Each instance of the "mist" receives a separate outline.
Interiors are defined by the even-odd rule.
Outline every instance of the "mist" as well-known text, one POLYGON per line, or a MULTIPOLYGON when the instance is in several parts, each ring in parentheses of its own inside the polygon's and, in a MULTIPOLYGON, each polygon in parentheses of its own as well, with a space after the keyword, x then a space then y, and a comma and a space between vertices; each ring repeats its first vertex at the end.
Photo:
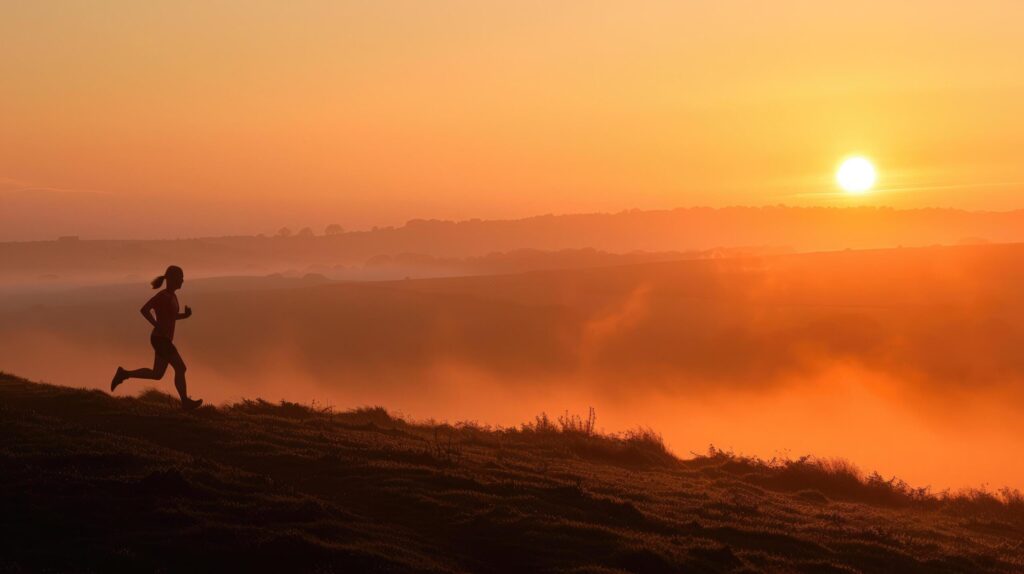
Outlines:
MULTIPOLYGON (((355 283, 308 279, 262 278, 193 281, 180 296, 197 311, 194 319, 182 324, 179 346, 188 363, 192 388, 214 402, 257 397, 348 407, 377 403, 412 417, 515 426, 541 412, 583 411, 593 405, 608 432, 643 425, 660 430, 677 453, 702 452, 709 444, 767 457, 782 453, 845 457, 864 467, 936 487, 1024 484, 1024 468, 1006 453, 1021 447, 1022 425, 1012 413, 1024 407, 1024 361, 1020 357, 1024 308, 1017 300, 1024 278, 1011 271, 1024 262, 1024 245, 997 245, 820 253, 668 262, 485 276, 355 283)), ((91 288, 8 303, 0 320, 0 361, 8 371, 63 384, 105 389, 115 366, 137 367, 149 364, 148 327, 134 311, 151 294, 145 284, 91 288)))

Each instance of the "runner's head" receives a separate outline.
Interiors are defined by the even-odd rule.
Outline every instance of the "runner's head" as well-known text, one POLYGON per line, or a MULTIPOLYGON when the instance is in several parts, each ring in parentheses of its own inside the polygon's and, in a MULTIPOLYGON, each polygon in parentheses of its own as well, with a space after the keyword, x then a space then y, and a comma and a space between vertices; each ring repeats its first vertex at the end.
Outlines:
POLYGON ((151 283, 154 289, 158 289, 164 284, 165 280, 171 290, 178 289, 182 286, 184 279, 183 271, 179 266, 172 265, 167 268, 164 275, 155 278, 151 283))

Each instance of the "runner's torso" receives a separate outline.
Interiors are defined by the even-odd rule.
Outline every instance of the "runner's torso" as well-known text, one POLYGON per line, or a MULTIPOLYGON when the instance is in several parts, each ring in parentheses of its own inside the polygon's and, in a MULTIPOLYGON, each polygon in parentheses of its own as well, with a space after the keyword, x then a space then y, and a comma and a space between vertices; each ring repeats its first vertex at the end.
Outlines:
POLYGON ((156 317, 157 324, 154 329, 153 334, 165 337, 170 340, 173 340, 175 325, 179 311, 179 305, 175 293, 165 290, 157 294, 153 299, 153 307, 156 317))

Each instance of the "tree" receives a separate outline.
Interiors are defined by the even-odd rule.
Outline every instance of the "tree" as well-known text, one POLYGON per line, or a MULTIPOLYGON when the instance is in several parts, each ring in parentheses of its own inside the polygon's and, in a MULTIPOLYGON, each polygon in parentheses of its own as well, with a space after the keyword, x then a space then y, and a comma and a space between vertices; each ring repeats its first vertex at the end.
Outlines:
POLYGON ((305 238, 309 238, 314 236, 312 229, 308 227, 303 227, 298 233, 298 237, 305 238))
POLYGON ((292 235, 292 231, 287 227, 283 227, 278 230, 278 231, 276 235, 278 237, 287 238, 285 237, 290 237, 292 235))
POLYGON ((331 224, 326 226, 324 234, 328 236, 337 235, 344 233, 344 229, 340 225, 336 224, 331 224))

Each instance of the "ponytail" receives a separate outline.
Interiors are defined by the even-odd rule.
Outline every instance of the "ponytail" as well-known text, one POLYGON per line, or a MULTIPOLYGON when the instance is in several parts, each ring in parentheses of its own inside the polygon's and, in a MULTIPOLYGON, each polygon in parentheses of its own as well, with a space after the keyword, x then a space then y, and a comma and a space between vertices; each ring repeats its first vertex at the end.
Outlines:
POLYGON ((181 268, 175 265, 172 265, 167 267, 165 274, 155 278, 151 283, 153 289, 158 289, 166 282, 171 283, 172 277, 178 285, 174 288, 180 287, 180 284, 183 280, 183 272, 181 268))

